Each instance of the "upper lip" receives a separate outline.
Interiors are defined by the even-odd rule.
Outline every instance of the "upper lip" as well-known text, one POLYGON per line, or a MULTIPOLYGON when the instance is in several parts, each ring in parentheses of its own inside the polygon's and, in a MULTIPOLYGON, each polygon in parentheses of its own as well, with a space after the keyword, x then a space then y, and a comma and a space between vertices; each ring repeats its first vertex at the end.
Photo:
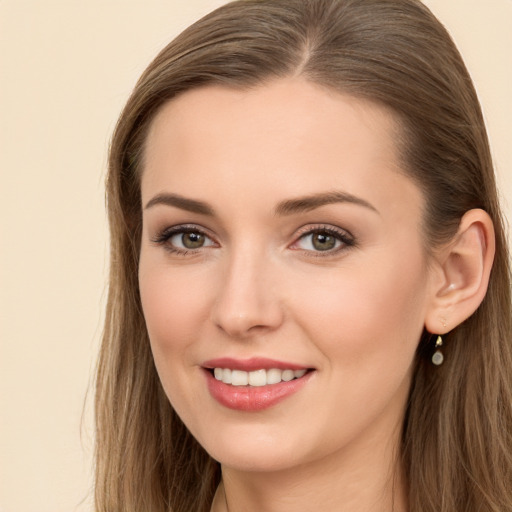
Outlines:
POLYGON ((246 371, 253 371, 263 369, 279 369, 284 370, 288 369, 295 370, 309 369, 309 367, 295 363, 287 362, 261 357, 255 357, 247 359, 237 359, 229 357, 222 357, 205 361, 202 365, 203 367, 208 369, 219 368, 246 371))

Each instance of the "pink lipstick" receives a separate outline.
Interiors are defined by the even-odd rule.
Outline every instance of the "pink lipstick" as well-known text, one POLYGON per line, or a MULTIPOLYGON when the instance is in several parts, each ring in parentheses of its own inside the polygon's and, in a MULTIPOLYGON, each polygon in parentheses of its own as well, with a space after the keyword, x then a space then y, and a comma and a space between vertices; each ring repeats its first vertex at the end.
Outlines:
POLYGON ((291 363, 264 358, 254 358, 243 360, 228 358, 220 358, 203 362, 204 371, 210 395, 222 405, 231 409, 243 411, 260 411, 273 406, 299 391, 309 380, 313 372, 311 368, 291 363))

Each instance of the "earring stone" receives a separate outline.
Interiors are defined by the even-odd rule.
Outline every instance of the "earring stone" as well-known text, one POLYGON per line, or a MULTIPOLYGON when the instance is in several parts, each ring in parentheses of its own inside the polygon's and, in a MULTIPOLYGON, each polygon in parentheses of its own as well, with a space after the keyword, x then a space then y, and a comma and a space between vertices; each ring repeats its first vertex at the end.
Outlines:
POLYGON ((439 348, 443 345, 442 337, 439 335, 436 341, 435 346, 437 350, 434 353, 432 357, 432 363, 437 366, 439 366, 443 363, 444 359, 444 355, 443 354, 439 348))

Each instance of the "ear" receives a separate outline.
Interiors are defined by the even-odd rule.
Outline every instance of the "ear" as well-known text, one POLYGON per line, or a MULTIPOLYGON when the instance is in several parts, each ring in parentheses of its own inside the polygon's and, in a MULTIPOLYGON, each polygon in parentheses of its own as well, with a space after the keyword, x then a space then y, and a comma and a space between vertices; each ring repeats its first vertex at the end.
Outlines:
POLYGON ((462 217, 458 231, 453 240, 435 254, 434 270, 432 277, 431 301, 428 306, 425 321, 425 329, 434 334, 445 334, 463 322, 476 311, 486 294, 495 251, 495 240, 493 222, 487 213, 480 209, 474 209, 469 211, 462 217))

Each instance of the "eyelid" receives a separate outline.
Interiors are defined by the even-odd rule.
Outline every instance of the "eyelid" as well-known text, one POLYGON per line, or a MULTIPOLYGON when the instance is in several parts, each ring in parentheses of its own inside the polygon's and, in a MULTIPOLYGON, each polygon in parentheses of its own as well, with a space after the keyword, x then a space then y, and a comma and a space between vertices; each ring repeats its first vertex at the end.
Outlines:
MULTIPOLYGON (((314 257, 328 257, 350 248, 356 246, 356 241, 354 236, 347 230, 330 224, 308 224, 298 229, 294 236, 294 240, 288 247, 293 250, 300 251, 314 257), (317 233, 326 232, 333 236, 340 242, 339 246, 325 251, 301 248, 296 246, 300 240, 317 233)), ((168 226, 158 231, 157 234, 150 239, 153 244, 162 246, 171 253, 182 255, 201 252, 201 250, 220 246, 215 236, 211 234, 209 230, 197 224, 180 224, 178 225, 168 226), (213 243, 195 248, 184 248, 173 245, 169 242, 172 237, 181 234, 189 233, 194 232, 199 233, 209 239, 213 243)))
POLYGON ((158 231, 157 234, 150 239, 153 244, 164 246, 165 249, 172 253, 180 254, 184 255, 190 253, 195 253, 203 249, 207 249, 214 246, 219 246, 219 245, 214 236, 206 229, 196 224, 180 224, 166 227, 158 231), (204 246, 202 246, 196 249, 192 249, 177 247, 168 243, 173 236, 186 233, 200 233, 214 243, 204 246))
POLYGON ((333 225, 325 224, 312 225, 310 224, 299 229, 295 235, 294 240, 289 247, 294 250, 302 251, 314 255, 315 257, 322 256, 326 257, 347 249, 356 246, 356 238, 347 230, 333 225), (341 242, 341 246, 325 251, 317 251, 295 247, 299 241, 307 236, 310 236, 316 233, 320 233, 324 232, 334 236, 341 242))

